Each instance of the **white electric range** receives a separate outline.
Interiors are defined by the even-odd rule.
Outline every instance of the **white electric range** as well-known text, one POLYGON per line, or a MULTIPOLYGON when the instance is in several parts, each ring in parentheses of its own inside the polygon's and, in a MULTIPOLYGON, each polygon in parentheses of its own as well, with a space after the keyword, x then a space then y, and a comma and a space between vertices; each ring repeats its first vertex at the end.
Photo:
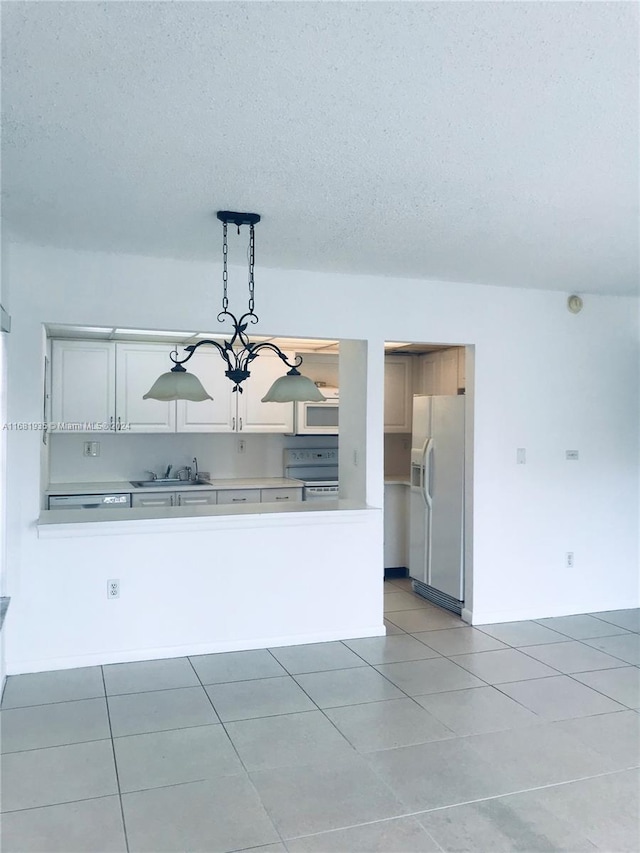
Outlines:
POLYGON ((303 495, 303 500, 307 501, 324 500, 337 500, 339 496, 338 469, 338 448, 319 448, 317 449, 284 449, 284 476, 300 480, 304 482, 303 495))

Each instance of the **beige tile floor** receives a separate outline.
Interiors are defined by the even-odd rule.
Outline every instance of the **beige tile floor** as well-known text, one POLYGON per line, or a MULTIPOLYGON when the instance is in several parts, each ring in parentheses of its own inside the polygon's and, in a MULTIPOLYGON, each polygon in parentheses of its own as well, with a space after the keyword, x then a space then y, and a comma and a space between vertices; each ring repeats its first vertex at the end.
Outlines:
POLYGON ((472 628, 413 594, 406 579, 385 582, 386 637, 97 667, 9 677, 2 702, 2 850, 78 853, 117 851, 259 851, 263 853, 420 853, 424 851, 605 851, 615 853, 640 850, 639 814, 640 694, 640 613, 629 610, 472 628))

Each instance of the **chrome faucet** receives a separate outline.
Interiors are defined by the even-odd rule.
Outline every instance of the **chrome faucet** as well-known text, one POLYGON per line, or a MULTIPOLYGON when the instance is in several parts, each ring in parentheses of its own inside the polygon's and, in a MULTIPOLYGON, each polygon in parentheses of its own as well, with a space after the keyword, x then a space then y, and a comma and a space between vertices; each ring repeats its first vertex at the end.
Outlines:
POLYGON ((170 464, 169 464, 166 470, 164 477, 164 479, 169 479, 169 476, 172 469, 172 465, 170 464))
POLYGON ((198 470, 198 464, 197 457, 194 457, 192 461, 194 466, 194 479, 196 479, 197 480, 199 475, 198 470))

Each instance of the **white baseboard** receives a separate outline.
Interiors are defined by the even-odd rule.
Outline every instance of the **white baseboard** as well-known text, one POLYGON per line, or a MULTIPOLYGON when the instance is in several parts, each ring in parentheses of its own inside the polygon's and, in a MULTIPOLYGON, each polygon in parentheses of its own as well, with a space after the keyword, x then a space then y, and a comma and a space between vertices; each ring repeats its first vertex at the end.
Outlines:
POLYGON ((584 604, 557 604, 553 606, 548 606, 531 608, 527 607, 521 609, 504 611, 496 610, 485 610, 474 608, 472 616, 472 625, 492 624, 506 622, 532 620, 562 616, 631 609, 635 609, 640 606, 638 601, 628 602, 614 601, 604 602, 600 601, 596 602, 588 602, 584 604))
POLYGON ((236 640, 213 643, 153 648, 118 650, 111 650, 83 655, 11 662, 7 660, 7 675, 14 675, 55 670, 170 658, 275 647, 344 640, 367 637, 386 636, 385 624, 377 624, 345 629, 341 631, 330 631, 311 634, 255 638, 244 641, 236 640))

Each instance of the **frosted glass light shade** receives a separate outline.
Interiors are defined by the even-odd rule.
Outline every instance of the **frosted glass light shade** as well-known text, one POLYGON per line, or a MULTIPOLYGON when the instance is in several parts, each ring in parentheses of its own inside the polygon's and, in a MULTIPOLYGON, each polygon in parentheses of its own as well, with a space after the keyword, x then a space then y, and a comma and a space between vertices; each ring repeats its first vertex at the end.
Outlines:
POLYGON ((183 370, 177 372, 172 370, 161 375, 155 382, 149 391, 144 395, 142 399, 153 399, 161 401, 186 400, 198 402, 213 398, 208 394, 197 377, 183 370))
POLYGON ((261 401, 264 402, 277 402, 282 403, 308 401, 315 402, 325 401, 326 399, 311 379, 302 375, 288 373, 276 380, 261 401))

